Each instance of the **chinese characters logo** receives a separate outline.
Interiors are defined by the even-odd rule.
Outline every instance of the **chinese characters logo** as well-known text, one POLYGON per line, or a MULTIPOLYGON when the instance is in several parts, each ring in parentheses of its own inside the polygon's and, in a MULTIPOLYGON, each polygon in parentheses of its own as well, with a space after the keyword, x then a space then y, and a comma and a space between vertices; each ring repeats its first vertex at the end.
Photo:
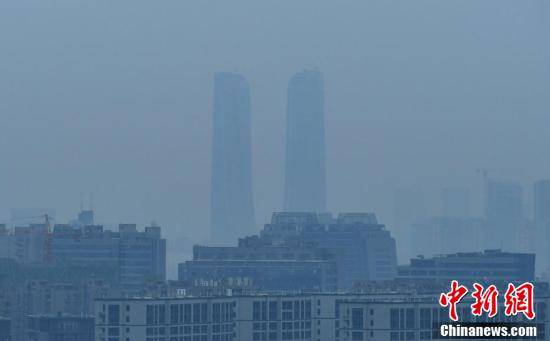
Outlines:
MULTIPOLYGON (((522 313, 528 320, 533 320, 536 315, 534 309, 534 284, 527 282, 517 286, 510 283, 504 297, 505 316, 516 316, 522 313)), ((491 285, 486 288, 482 284, 474 283, 474 289, 471 295, 474 301, 470 307, 473 316, 481 316, 486 312, 489 318, 495 317, 498 313, 498 306, 499 291, 495 285, 491 285)), ((449 318, 455 322, 459 319, 457 310, 457 306, 470 290, 456 281, 452 281, 450 291, 446 293, 441 293, 439 301, 441 306, 449 309, 449 318)))

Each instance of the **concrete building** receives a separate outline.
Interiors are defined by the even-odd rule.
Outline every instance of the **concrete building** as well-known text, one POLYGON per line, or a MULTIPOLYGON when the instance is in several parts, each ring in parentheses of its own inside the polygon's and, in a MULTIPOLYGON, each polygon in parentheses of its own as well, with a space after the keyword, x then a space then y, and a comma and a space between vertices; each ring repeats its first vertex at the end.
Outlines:
POLYGON ((258 290, 271 291, 277 291, 314 290, 318 291, 331 290, 337 290, 337 276, 336 263, 333 255, 319 248, 302 244, 275 246, 263 243, 259 238, 246 238, 240 240, 238 247, 214 247, 194 246, 194 260, 179 264, 179 281, 197 280, 208 281, 217 281, 229 278, 251 278, 252 286, 258 290))
POLYGON ((15 260, 22 263, 35 263, 44 261, 44 253, 46 230, 46 226, 42 224, 32 224, 28 226, 18 226, 12 229, 8 229, 6 225, 2 224, 0 227, 0 258, 6 258, 15 260))
POLYGON ((550 252, 550 180, 540 180, 535 183, 534 188, 534 219, 536 239, 537 266, 537 270, 541 272, 546 272, 550 270, 550 261, 549 263, 550 252))
POLYGON ((329 215, 320 216, 314 213, 294 213, 282 212, 274 213, 270 223, 265 225, 259 236, 242 239, 237 247, 213 247, 195 246, 193 260, 180 264, 179 268, 180 280, 200 279, 204 280, 247 276, 261 288, 285 290, 331 290, 352 288, 354 281, 372 281, 393 279, 396 275, 396 248, 394 240, 382 224, 378 224, 374 214, 358 213, 340 214, 335 220, 329 215))
POLYGON ((51 241, 51 250, 53 262, 67 264, 101 264, 114 268, 118 275, 120 284, 127 287, 138 287, 148 280, 164 280, 166 276, 166 240, 161 237, 161 228, 157 226, 146 227, 143 232, 138 231, 135 224, 120 224, 118 232, 103 229, 100 225, 85 226, 80 228, 74 228, 68 225, 55 225, 51 241))
POLYGON ((462 283, 487 282, 494 284, 522 283, 528 281, 533 282, 535 278, 535 255, 531 254, 511 253, 503 252, 499 250, 487 250, 483 252, 461 253, 437 256, 430 258, 419 257, 411 260, 410 265, 398 266, 398 280, 402 281, 436 283, 441 283, 445 286, 453 280, 457 280, 462 283))
POLYGON ((94 317, 88 316, 75 316, 59 314, 57 315, 39 315, 27 317, 27 341, 95 341, 94 330, 94 317))
POLYGON ((486 206, 486 217, 485 248, 494 249, 501 249, 506 252, 518 252, 521 248, 521 242, 524 238, 524 230, 526 226, 526 221, 523 214, 523 191, 521 185, 509 182, 497 181, 489 179, 487 183, 486 206))
POLYGON ((255 233, 254 222, 254 211, 252 195, 251 135, 250 110, 250 92, 248 83, 242 75, 234 73, 220 72, 215 74, 214 87, 214 105, 212 119, 213 123, 211 197, 211 240, 218 245, 230 245, 237 242, 239 237, 255 233))
POLYGON ((284 200, 284 207, 285 211, 304 212, 316 212, 320 213, 326 211, 325 126, 324 83, 322 74, 318 69, 301 71, 293 76, 289 82, 287 94, 286 152, 284 200))
MULTIPOLYGON (((102 299, 96 300, 96 340, 106 340, 110 334, 114 341, 124 340, 143 341, 153 340, 212 341, 254 341, 258 340, 287 341, 356 341, 431 340, 434 332, 434 324, 448 321, 448 312, 437 303, 438 295, 384 294, 298 294, 294 295, 258 295, 254 296, 157 298, 102 299)), ((536 324, 548 322, 548 297, 537 297, 535 301, 537 315, 536 324)), ((459 306, 459 315, 463 321, 487 321, 486 316, 472 317, 470 309, 471 299, 465 299, 459 306)), ((494 321, 525 322, 523 317, 511 318, 500 314, 494 321)), ((548 333, 548 323, 539 330, 541 339, 548 333)))

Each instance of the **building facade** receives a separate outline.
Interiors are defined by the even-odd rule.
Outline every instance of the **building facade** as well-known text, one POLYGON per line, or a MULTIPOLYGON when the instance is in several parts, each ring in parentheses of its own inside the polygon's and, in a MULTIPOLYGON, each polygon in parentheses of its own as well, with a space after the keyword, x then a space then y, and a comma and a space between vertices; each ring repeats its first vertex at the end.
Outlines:
POLYGON ((446 285, 455 280, 465 283, 469 283, 478 282, 482 283, 489 282, 495 284, 501 284, 531 282, 535 280, 535 254, 512 253, 504 252, 497 250, 487 250, 483 252, 460 253, 437 256, 430 258, 419 257, 411 260, 410 265, 398 266, 398 281, 404 281, 417 282, 440 283, 446 285))
POLYGON ((94 341, 95 323, 94 317, 90 316, 76 316, 57 314, 59 315, 44 315, 28 316, 26 325, 27 327, 27 341, 94 341))
POLYGON ((324 83, 322 74, 318 69, 301 71, 293 76, 289 82, 287 94, 286 152, 284 200, 284 210, 294 212, 316 212, 320 213, 326 211, 325 126, 324 83))
MULTIPOLYGON (((177 340, 188 341, 256 341, 260 340, 285 341, 356 341, 434 340, 434 325, 449 321, 447 310, 439 305, 437 295, 379 294, 360 295, 356 294, 298 294, 294 295, 262 295, 223 297, 191 297, 156 299, 152 298, 116 299, 100 299, 96 301, 96 341, 163 341, 177 340)), ((544 341, 548 326, 548 297, 539 297, 535 300, 537 316, 534 323, 545 323, 545 327, 539 330, 539 339, 544 341)), ((461 320, 485 322, 487 316, 473 317, 470 308, 471 300, 466 299, 458 307, 461 320)), ((501 313, 493 321, 526 322, 522 317, 504 317, 501 313)))
POLYGON ((356 281, 375 281, 390 280, 396 277, 396 248, 395 241, 383 225, 378 223, 374 214, 360 213, 350 213, 340 214, 335 220, 331 215, 310 213, 281 212, 274 214, 270 223, 266 224, 260 235, 241 239, 237 247, 215 247, 195 246, 193 260, 179 265, 179 280, 217 280, 229 277, 249 277, 261 290, 306 290, 329 291, 350 289, 356 281))
POLYGON ((211 208, 211 240, 218 245, 230 245, 237 242, 238 238, 255 232, 254 223, 254 211, 252 195, 252 176, 251 153, 250 93, 249 84, 243 76, 235 73, 220 72, 215 74, 214 85, 214 100, 212 122, 213 128, 212 149, 211 208))
POLYGON ((521 185, 514 183, 501 181, 497 181, 489 179, 487 183, 486 204, 486 217, 485 248, 494 249, 500 249, 506 252, 516 252, 520 251, 526 223, 523 212, 523 191, 521 185))
POLYGON ((161 237, 161 228, 157 226, 150 226, 139 232, 135 224, 120 224, 117 232, 106 230, 100 225, 94 225, 77 228, 67 225, 58 225, 54 226, 51 242, 52 261, 61 264, 100 264, 112 268, 117 274, 120 284, 127 287, 139 287, 148 280, 164 280, 166 276, 166 240, 161 237))

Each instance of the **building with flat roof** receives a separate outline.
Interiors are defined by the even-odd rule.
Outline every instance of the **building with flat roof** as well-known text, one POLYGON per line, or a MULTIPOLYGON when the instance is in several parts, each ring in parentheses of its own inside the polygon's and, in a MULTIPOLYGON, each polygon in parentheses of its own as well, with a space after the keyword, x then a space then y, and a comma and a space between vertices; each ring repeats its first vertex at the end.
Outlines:
POLYGON ((26 325, 27 331, 27 341, 95 341, 94 317, 90 316, 76 316, 70 315, 58 314, 56 315, 34 315, 28 316, 26 325))
MULTIPOLYGON (((157 339, 191 341, 254 341, 258 340, 289 341, 338 341, 431 340, 434 332, 434 324, 448 321, 448 311, 439 305, 437 295, 395 294, 303 294, 282 295, 272 294, 241 296, 211 297, 136 298, 120 299, 96 299, 96 340, 107 340, 108 335, 115 336, 120 340, 147 341, 157 339)), ((548 333, 548 297, 535 297, 536 323, 544 324, 539 331, 540 340, 548 333)), ((471 314, 471 299, 464 299, 458 306, 460 320, 487 322, 487 316, 476 317, 471 314)), ((524 316, 508 317, 501 313, 493 321, 526 322, 524 316)))
POLYGON ((371 281, 390 280, 396 277, 396 250, 395 241, 383 225, 378 223, 374 214, 362 213, 342 213, 335 219, 328 214, 275 212, 270 223, 265 225, 259 236, 254 236, 240 239, 238 247, 218 247, 194 246, 193 260, 179 264, 179 280, 204 280, 246 276, 252 279, 253 284, 262 289, 273 290, 306 290, 328 291, 351 289, 355 281, 371 281))
POLYGON ((51 242, 51 248, 52 260, 57 263, 66 264, 102 264, 114 268, 117 273, 120 284, 127 287, 138 287, 146 281, 151 280, 164 280, 166 276, 166 240, 161 237, 161 228, 157 226, 145 227, 144 231, 138 231, 135 224, 120 224, 118 232, 106 230, 100 225, 92 225, 75 228, 69 225, 59 225, 54 226, 51 242))
POLYGON ((486 282, 493 284, 501 284, 531 282, 535 281, 535 254, 529 254, 503 252, 499 250, 486 250, 482 252, 460 253, 453 254, 441 255, 430 258, 418 257, 411 260, 410 265, 398 266, 398 280, 401 281, 440 283, 444 284, 449 283, 453 280, 459 280, 461 283, 486 282))

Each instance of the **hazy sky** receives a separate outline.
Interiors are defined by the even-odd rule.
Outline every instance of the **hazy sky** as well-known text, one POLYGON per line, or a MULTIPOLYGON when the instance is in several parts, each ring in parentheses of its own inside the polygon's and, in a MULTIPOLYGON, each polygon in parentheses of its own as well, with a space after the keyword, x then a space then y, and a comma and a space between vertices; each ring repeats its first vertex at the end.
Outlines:
POLYGON ((263 224, 282 203, 284 132, 287 82, 294 72, 317 65, 324 73, 326 85, 328 207, 333 211, 376 211, 381 221, 391 224, 393 191, 400 187, 420 187, 435 198, 441 186, 476 186, 481 182, 475 168, 488 168, 497 176, 522 182, 526 187, 536 178, 550 177, 549 29, 542 11, 545 0, 322 1, 88 0, 1 0, 0 9, 0 218, 8 219, 10 207, 54 207, 62 221, 77 215, 81 193, 92 192, 99 222, 133 222, 144 224, 156 219, 170 239, 189 237, 200 240, 206 236, 209 217, 210 141, 213 73, 222 70, 242 72, 251 83, 253 142, 254 192, 258 225, 263 224))

